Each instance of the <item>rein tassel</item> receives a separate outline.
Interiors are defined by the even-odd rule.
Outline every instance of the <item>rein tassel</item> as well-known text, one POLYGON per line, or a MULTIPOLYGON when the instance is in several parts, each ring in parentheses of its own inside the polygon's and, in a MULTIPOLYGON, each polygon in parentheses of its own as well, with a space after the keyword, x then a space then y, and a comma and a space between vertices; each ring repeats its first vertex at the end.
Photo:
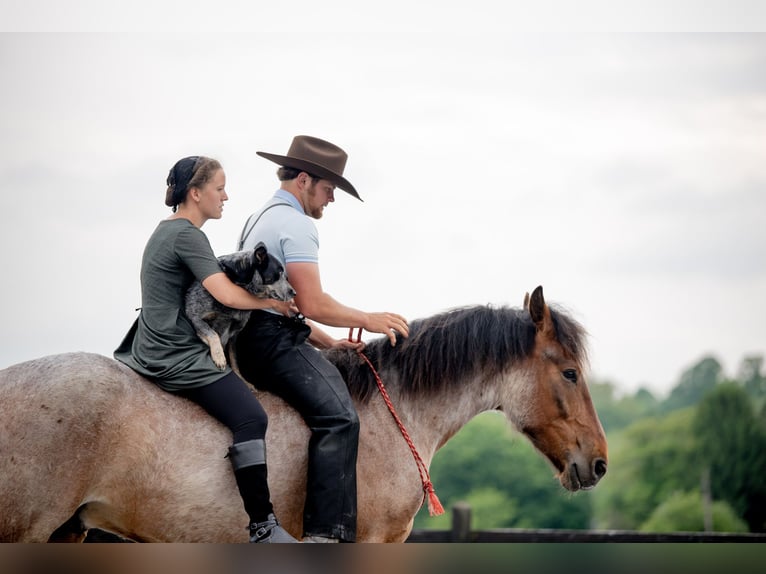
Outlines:
POLYGON ((436 494, 432 484, 429 480, 424 486, 424 490, 428 493, 428 504, 429 516, 436 516, 444 514, 444 509, 436 494))

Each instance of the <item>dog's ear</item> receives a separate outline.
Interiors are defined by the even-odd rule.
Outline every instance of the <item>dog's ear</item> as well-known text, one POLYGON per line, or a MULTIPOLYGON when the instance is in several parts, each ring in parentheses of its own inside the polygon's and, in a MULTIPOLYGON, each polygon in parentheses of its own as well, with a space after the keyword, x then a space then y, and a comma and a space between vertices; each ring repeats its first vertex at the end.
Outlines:
POLYGON ((251 281, 255 272, 254 258, 252 252, 243 252, 245 251, 219 257, 219 263, 224 271, 231 281, 239 285, 246 285, 251 281))
POLYGON ((266 270, 268 266, 269 262, 269 257, 266 246, 263 242, 259 242, 256 246, 253 251, 253 256, 254 268, 262 272, 266 270))

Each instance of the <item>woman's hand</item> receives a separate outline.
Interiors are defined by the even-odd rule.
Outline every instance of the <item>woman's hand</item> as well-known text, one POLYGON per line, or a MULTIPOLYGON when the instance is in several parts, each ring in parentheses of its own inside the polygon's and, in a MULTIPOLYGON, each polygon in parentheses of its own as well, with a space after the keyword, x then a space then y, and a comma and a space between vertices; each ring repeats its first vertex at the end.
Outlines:
POLYGON ((299 314, 299 310, 292 299, 288 301, 281 301, 273 299, 266 299, 271 304, 267 307, 287 317, 291 317, 295 316, 299 314))

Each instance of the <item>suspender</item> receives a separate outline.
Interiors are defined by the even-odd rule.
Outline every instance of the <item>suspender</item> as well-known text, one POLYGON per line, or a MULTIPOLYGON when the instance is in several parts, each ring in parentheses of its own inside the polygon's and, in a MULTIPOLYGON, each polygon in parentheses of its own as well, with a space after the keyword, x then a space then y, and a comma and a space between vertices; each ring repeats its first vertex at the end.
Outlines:
POLYGON ((292 205, 284 202, 280 202, 271 205, 262 210, 253 223, 248 227, 249 222, 253 217, 253 215, 250 216, 246 222, 241 233, 237 248, 238 251, 243 249, 245 241, 249 236, 260 219, 265 213, 265 212, 274 207, 283 205, 284 206, 292 207, 292 205))

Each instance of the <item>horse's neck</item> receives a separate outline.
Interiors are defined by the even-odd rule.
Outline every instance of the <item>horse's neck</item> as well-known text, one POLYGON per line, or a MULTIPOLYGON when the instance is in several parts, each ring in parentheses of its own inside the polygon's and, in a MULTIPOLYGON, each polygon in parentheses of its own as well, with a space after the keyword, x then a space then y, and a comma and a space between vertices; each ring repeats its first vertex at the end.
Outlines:
POLYGON ((429 464, 434 454, 465 425, 478 414, 494 409, 499 402, 493 388, 482 384, 480 380, 464 380, 459 384, 448 386, 448 390, 425 397, 401 397, 395 393, 391 396, 393 406, 425 462, 429 464))

